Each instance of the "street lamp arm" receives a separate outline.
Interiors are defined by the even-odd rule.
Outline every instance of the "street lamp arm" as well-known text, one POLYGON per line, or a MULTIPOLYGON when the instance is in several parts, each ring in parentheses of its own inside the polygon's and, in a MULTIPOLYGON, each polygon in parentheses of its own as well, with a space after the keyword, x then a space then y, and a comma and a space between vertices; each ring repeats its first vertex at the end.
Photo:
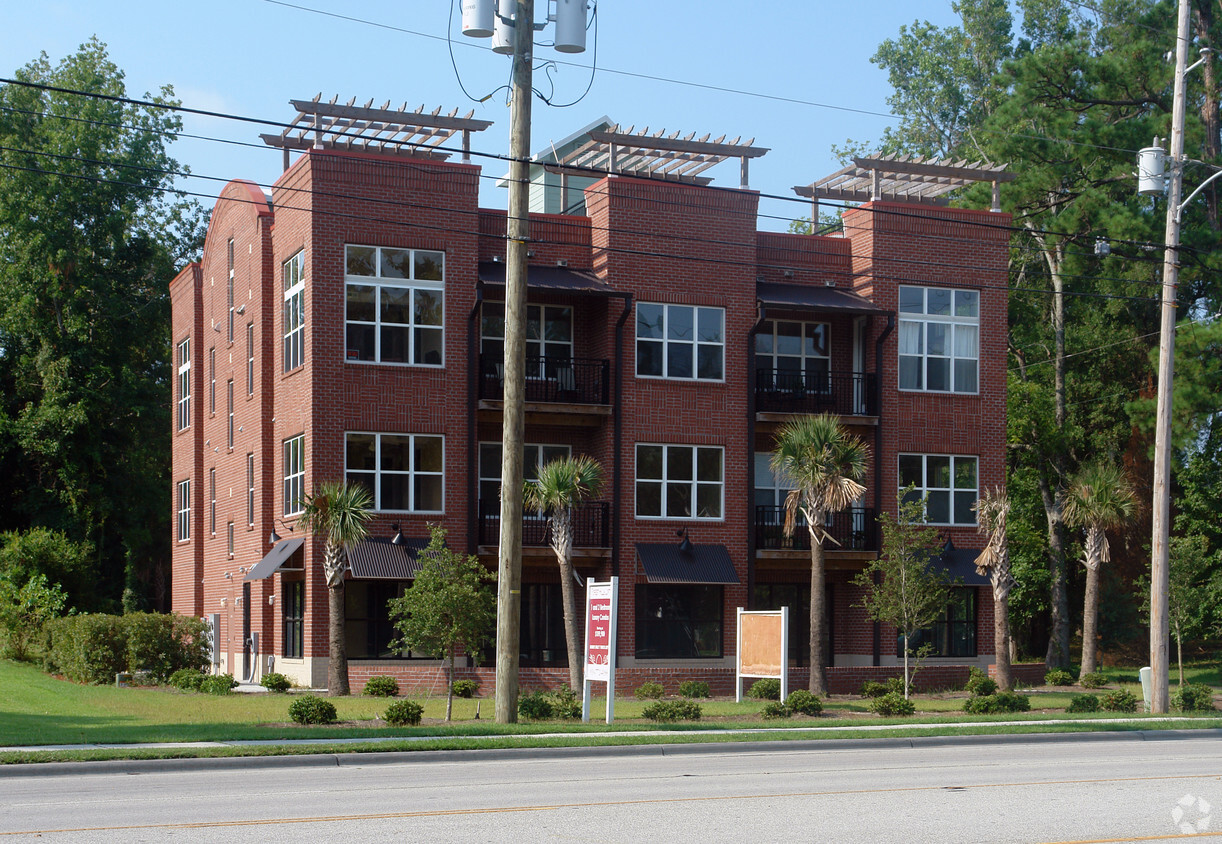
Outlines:
POLYGON ((1181 203, 1175 209, 1177 223, 1181 220, 1182 212, 1200 192, 1212 182, 1222 176, 1222 170, 1218 170, 1202 183, 1181 203))

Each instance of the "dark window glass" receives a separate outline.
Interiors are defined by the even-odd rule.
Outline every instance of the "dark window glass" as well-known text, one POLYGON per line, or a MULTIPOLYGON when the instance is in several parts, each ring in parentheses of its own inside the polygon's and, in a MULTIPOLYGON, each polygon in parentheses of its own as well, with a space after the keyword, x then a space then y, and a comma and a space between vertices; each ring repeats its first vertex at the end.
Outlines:
POLYGON ((655 659, 718 658, 722 656, 723 606, 723 587, 719 585, 680 585, 638 584, 636 595, 636 659, 655 659))
POLYGON ((283 646, 283 656, 287 658, 299 658, 303 657, 304 581, 283 583, 282 592, 283 646))
MULTIPOLYGON (((951 598, 943 612, 931 627, 917 631, 909 639, 909 652, 916 652, 926 645, 932 646, 931 656, 942 657, 975 657, 977 653, 976 635, 977 621, 977 589, 973 587, 957 587, 952 590, 951 598)), ((903 636, 897 636, 897 657, 903 657, 903 636)))

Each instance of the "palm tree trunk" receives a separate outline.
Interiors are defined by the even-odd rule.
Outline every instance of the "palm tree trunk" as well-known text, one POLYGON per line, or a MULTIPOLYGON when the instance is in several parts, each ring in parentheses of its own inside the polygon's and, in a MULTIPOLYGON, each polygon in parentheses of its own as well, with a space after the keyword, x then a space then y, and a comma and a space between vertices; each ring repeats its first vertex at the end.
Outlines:
POLYGON ((1097 642, 1097 619, 1099 592, 1099 569, 1097 564, 1093 567, 1087 565, 1087 570, 1082 631, 1083 640, 1080 679, 1096 670, 1097 642))
POLYGON ((811 552, 810 617, 810 671, 808 688, 812 694, 826 696, 828 688, 825 664, 827 647, 826 634, 825 563, 824 549, 821 540, 812 533, 811 552))
POLYGON ((328 687, 329 694, 333 696, 350 694, 344 625, 345 601, 344 581, 340 579, 337 583, 328 588, 329 608, 328 630, 329 648, 328 687))
POLYGON ((996 671, 996 681, 1000 690, 1005 691, 1011 691, 1013 685, 1012 670, 1010 656, 1010 638, 1008 608, 1008 595, 1000 595, 994 594, 994 614, 995 618, 994 633, 994 644, 996 671))
POLYGON ((447 696, 445 721, 450 723, 452 715, 452 707, 454 678, 455 656, 455 646, 451 645, 449 649, 447 671, 447 696))
POLYGON ((578 625, 573 567, 570 558, 566 556, 560 558, 560 570, 562 593, 563 614, 568 658, 571 689, 576 692, 582 692, 583 658, 580 634, 578 625))

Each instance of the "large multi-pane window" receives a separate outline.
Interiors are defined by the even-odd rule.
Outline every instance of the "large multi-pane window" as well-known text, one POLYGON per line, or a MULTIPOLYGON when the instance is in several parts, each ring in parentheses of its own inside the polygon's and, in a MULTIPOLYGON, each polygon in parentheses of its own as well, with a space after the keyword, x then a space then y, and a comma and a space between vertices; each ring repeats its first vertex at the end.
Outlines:
POLYGON ((676 518, 721 519, 723 514, 724 482, 724 449, 718 446, 698 446, 638 444, 636 448, 636 517, 641 518, 676 518))
POLYGON ((284 306, 283 325, 283 371, 288 372, 304 363, 304 250, 300 250, 282 265, 284 306))
POLYGON ((284 584, 282 591, 282 609, 283 657, 288 658, 299 658, 303 657, 305 589, 303 581, 292 581, 284 584))
POLYGON ((441 513, 444 508, 443 476, 444 472, 444 437, 435 435, 385 434, 351 432, 346 434, 346 477, 349 483, 360 484, 367 488, 374 503, 374 510, 441 513))
MULTIPOLYGON (((527 378, 540 378, 552 376, 555 372, 549 372, 547 365, 571 361, 574 353, 572 308, 565 306, 528 304, 526 308, 525 351, 527 366, 525 374, 527 378)), ((504 302, 484 302, 482 309, 481 332, 481 352, 501 359, 504 354, 505 316, 504 302)))
POLYGON ((915 500, 926 497, 926 521, 931 524, 962 525, 976 525, 976 516, 972 508, 978 497, 978 458, 974 456, 899 454, 899 486, 901 490, 913 486, 911 497, 915 500))
POLYGON ((178 541, 186 541, 190 539, 190 515, 191 509, 190 494, 190 479, 185 479, 177 483, 178 497, 177 524, 178 541))
POLYGON ((389 601, 403 597, 409 584, 401 581, 379 580, 352 580, 347 583, 345 589, 345 633, 348 657, 356 659, 393 659, 410 657, 411 653, 407 650, 392 648, 391 643, 399 636, 390 618, 389 601))
POLYGON ((663 584, 638 584, 636 595, 636 659, 651 659, 719 658, 723 655, 722 640, 723 618, 723 587, 718 585, 663 584))
POLYGON ((234 243, 232 238, 227 241, 227 286, 228 332, 227 336, 229 344, 234 341, 235 333, 235 309, 234 292, 235 276, 234 243))
POLYGON ((796 487, 788 477, 776 475, 772 467, 772 452, 755 452, 754 457, 754 501, 757 506, 764 506, 783 507, 790 491, 796 487))
POLYGON ((979 315, 980 295, 978 291, 901 285, 899 289, 899 389, 907 390, 978 393, 979 355, 979 315))
POLYGON ((253 453, 247 453, 247 521, 248 525, 253 527, 255 520, 255 457, 253 453))
POLYGON ((830 368, 829 326, 825 323, 786 321, 766 321, 755 335, 756 368, 772 371, 764 376, 762 386, 783 390, 827 391, 830 368))
POLYGON ((247 350, 246 382, 247 396, 253 395, 254 389, 254 327, 253 323, 248 323, 246 328, 247 350))
POLYGON ((190 340, 188 336, 178 344, 178 397, 177 413, 178 429, 182 430, 188 427, 191 421, 190 405, 191 393, 191 357, 190 340))
POLYGON ((424 250, 346 245, 346 360, 351 361, 438 366, 443 365, 444 317, 444 253, 424 250))
MULTIPOLYGON (((946 607, 930 627, 918 631, 909 637, 909 650, 914 653, 927 644, 933 648, 929 655, 937 657, 975 657, 977 653, 976 633, 977 623, 977 589, 973 587, 956 587, 951 590, 951 596, 946 607)), ((903 638, 897 635, 897 657, 903 657, 903 638)))
MULTIPOLYGON (((502 463, 503 459, 502 444, 498 442, 482 442, 479 447, 479 498, 487 506, 500 501, 502 463)), ((523 477, 526 482, 536 480, 539 467, 554 460, 568 457, 571 453, 571 447, 567 445, 526 443, 523 448, 523 477)))
POLYGON ((304 446, 304 435, 299 435, 283 441, 284 482, 283 487, 283 515, 288 516, 300 513, 304 507, 305 487, 304 446))
POLYGON ((639 376, 678 379, 722 380, 724 376, 725 335, 724 331, 725 313, 724 308, 648 303, 641 303, 637 305, 636 336, 637 364, 635 373, 639 376))

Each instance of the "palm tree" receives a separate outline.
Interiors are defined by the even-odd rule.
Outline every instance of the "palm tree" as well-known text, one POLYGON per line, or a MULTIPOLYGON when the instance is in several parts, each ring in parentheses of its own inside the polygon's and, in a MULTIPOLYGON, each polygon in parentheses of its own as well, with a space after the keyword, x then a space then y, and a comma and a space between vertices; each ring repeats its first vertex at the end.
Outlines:
POLYGON ((809 689, 813 694, 827 695, 827 680, 825 666, 827 652, 824 541, 833 539, 824 527, 828 514, 845 509, 862 496, 866 489, 859 481, 865 476, 869 452, 868 446, 845 430, 833 414, 796 417, 784 424, 777 433, 771 466, 776 475, 789 481, 795 487, 786 498, 784 534, 791 537, 801 513, 811 537, 810 652, 810 672, 809 689))
POLYGON ((351 548, 367 536, 367 522, 372 518, 372 499, 365 486, 350 485, 342 481, 326 481, 319 484, 313 495, 307 495, 299 522, 309 532, 324 537, 323 567, 329 596, 329 651, 328 690, 331 695, 349 695, 349 690, 345 628, 344 574, 348 566, 348 554, 351 548))
POLYGON ((528 508, 546 513, 550 524, 551 546, 556 555, 560 571, 564 623, 567 647, 571 688, 575 691, 582 690, 582 651, 578 622, 572 560, 573 533, 572 528, 572 510, 579 503, 598 495, 602 485, 603 473, 600 464, 588 456, 557 458, 540 467, 535 480, 525 482, 524 504, 528 508))
POLYGON ((1101 564, 1110 560, 1110 548, 1104 531, 1124 525, 1136 510, 1135 492, 1124 470, 1113 462, 1098 460, 1085 465, 1071 481, 1064 495, 1064 514, 1066 523, 1072 527, 1083 527, 1086 531, 1083 562, 1087 569, 1083 624, 1083 645, 1080 678, 1095 671, 1097 652, 1097 621, 1099 594, 1099 569, 1101 564))
POLYGON ((1011 573, 1007 540, 1007 520, 1011 505, 1007 493, 999 487, 981 496, 973 507, 977 512, 979 532, 988 536, 987 545, 975 561, 977 574, 990 577, 994 601, 994 644, 998 686, 1005 691, 1009 691, 1013 684, 1010 654, 1010 632, 1008 612, 1008 601, 1009 595, 1016 582, 1011 573))

